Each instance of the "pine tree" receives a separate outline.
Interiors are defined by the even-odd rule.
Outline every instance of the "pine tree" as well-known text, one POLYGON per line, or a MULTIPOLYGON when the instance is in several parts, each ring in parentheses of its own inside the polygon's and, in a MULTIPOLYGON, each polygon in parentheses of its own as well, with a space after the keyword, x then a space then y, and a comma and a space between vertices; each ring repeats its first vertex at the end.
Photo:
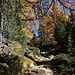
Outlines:
POLYGON ((55 28, 54 36, 56 41, 57 41, 57 45, 59 46, 59 44, 61 49, 65 47, 65 45, 67 42, 66 43, 67 38, 65 37, 67 36, 66 33, 67 35, 66 30, 66 25, 63 25, 65 24, 60 21, 59 20, 55 28), (63 39, 64 39, 64 40, 63 41, 63 39))
MULTIPOLYGON (((75 43, 74 37, 75 37, 74 33, 75 27, 75 15, 74 15, 70 17, 70 20, 67 24, 66 29, 65 29, 67 33, 66 32, 66 36, 64 39, 62 38, 63 41, 66 37, 68 39, 66 39, 65 48, 61 48, 64 50, 62 52, 56 55, 56 60, 57 58, 56 62, 58 66, 56 67, 60 67, 59 68, 63 74, 64 75, 74 75, 75 69, 74 64, 75 66, 75 47, 74 43, 75 43)), ((58 36, 58 35, 57 34, 57 36, 58 36)))

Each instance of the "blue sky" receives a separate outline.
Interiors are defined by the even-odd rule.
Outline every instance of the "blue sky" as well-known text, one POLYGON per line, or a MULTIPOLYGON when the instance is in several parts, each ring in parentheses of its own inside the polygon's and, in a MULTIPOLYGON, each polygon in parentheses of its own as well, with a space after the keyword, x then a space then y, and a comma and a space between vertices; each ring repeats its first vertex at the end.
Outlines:
MULTIPOLYGON (((34 31, 34 33, 37 37, 39 33, 38 32, 38 25, 39 25, 38 21, 35 22, 31 21, 30 23, 34 31)), ((42 6, 44 10, 42 11, 46 12, 49 6, 49 2, 48 1, 50 0, 42 0, 47 3, 43 3, 43 6, 42 6)), ((64 8, 64 11, 66 15, 68 15, 68 11, 64 8)), ((68 1, 75 2, 75 0, 70 0, 68 1)), ((38 10, 40 7, 40 5, 38 5, 37 8, 38 10)), ((61 10, 63 6, 61 4, 61 10)), ((40 11, 41 10, 36 11, 39 13, 40 11)), ((34 11, 30 12, 33 13, 33 12, 34 11)), ((65 0, 65 1, 66 1, 67 0, 65 0)))

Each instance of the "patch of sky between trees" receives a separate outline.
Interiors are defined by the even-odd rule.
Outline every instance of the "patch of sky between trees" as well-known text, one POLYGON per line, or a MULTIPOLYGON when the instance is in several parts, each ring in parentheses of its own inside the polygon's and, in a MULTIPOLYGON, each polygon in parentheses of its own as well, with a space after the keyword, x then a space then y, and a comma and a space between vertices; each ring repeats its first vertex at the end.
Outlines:
MULTIPOLYGON (((30 24, 33 29, 34 34, 37 36, 39 35, 39 31, 38 31, 40 20, 35 20, 37 21, 30 21, 30 24)), ((46 12, 49 13, 47 11, 49 7, 49 2, 52 0, 43 0, 42 9, 44 12, 44 13, 46 12)), ((64 11, 67 16, 69 17, 69 10, 66 8, 62 6, 64 5, 60 4, 60 9, 64 11)), ((35 12, 31 9, 30 13, 28 14, 31 14, 35 12)), ((75 0, 69 0, 70 2, 75 3, 75 0)), ((37 8, 38 13, 39 11, 40 11, 38 7, 37 8)), ((57 2, 57 6, 59 3, 60 2, 57 2)), ((39 2, 40 2, 40 0, 36 0, 39 2)), ((68 0, 64 0, 66 1, 68 0)), ((37 4, 37 6, 38 6, 38 5, 37 4)), ((70 5, 70 7, 71 7, 71 6, 70 5)), ((74 7, 74 9, 75 9, 75 8, 74 7)), ((38 14, 38 15, 39 15, 40 14, 38 14)))

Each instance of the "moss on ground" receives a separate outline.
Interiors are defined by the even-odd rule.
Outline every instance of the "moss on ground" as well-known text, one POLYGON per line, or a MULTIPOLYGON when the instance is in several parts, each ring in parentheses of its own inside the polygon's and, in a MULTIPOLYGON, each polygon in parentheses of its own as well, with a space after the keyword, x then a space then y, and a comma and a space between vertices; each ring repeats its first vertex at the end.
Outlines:
MULTIPOLYGON (((9 55, 9 59, 6 60, 8 60, 7 63, 9 67, 7 72, 8 73, 4 75, 22 75, 25 71, 25 69, 26 71, 31 63, 35 64, 35 62, 29 58, 24 56, 24 50, 21 45, 22 44, 17 43, 19 42, 13 41, 9 41, 12 46, 13 50, 11 50, 11 55, 9 55)), ((34 57, 33 56, 33 55, 30 54, 30 56, 34 57)), ((4 60, 3 59, 3 61, 4 61, 4 60)))

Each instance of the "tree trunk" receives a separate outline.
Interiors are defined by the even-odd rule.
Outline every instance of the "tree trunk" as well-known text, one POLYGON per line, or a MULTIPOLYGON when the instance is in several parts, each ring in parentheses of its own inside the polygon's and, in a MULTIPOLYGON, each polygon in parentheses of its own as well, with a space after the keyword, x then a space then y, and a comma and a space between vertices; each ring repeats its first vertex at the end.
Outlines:
POLYGON ((2 0, 0 2, 0 47, 2 44, 2 35, 1 24, 2 24, 1 19, 2 19, 1 12, 2 4, 2 0))

